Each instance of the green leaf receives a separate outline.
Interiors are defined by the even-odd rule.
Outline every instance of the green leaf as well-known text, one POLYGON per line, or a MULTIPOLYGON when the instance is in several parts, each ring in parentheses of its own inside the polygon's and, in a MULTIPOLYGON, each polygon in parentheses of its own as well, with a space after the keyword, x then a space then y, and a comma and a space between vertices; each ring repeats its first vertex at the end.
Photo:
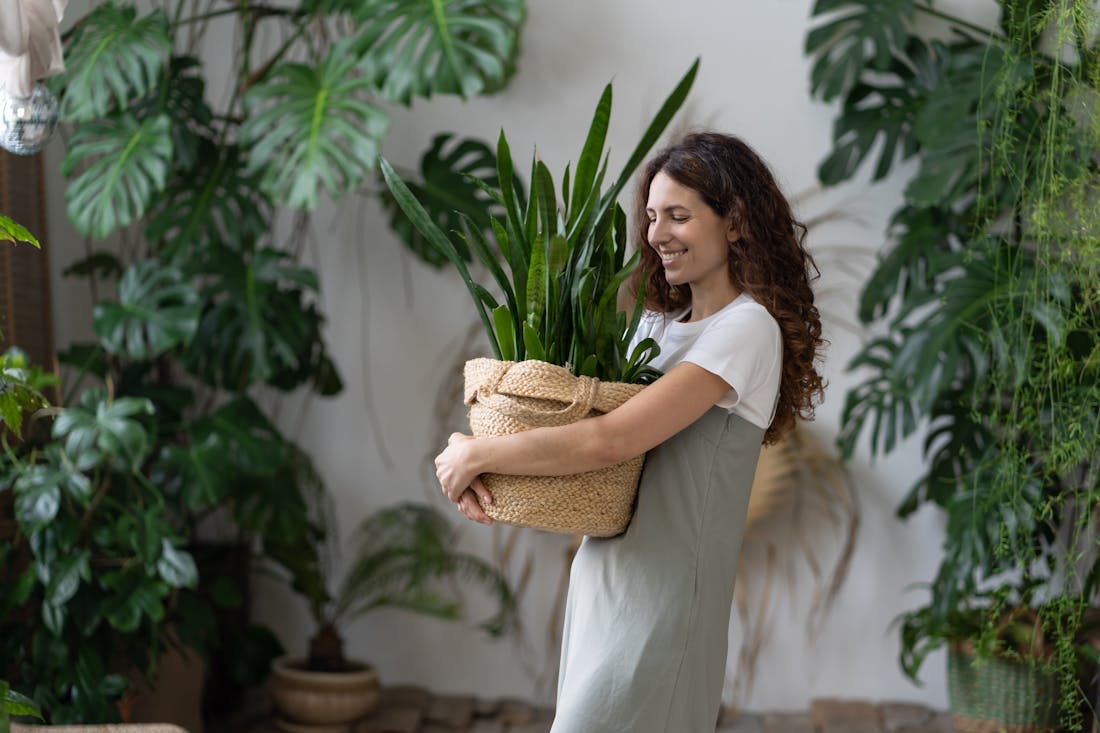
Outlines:
POLYGON ((33 700, 9 687, 7 682, 0 680, 0 709, 8 715, 23 716, 32 716, 44 720, 38 708, 33 700))
POLYGON ((335 199, 356 189, 376 165, 380 143, 388 124, 387 114, 369 101, 374 89, 371 79, 359 69, 360 62, 346 39, 333 44, 326 58, 315 66, 285 62, 273 68, 265 80, 247 91, 246 104, 252 110, 240 131, 242 142, 249 147, 249 173, 260 173, 264 191, 275 201, 293 208, 312 210, 317 206, 322 187, 335 199))
POLYGON ((97 7, 75 27, 73 40, 65 52, 66 71, 61 81, 65 91, 61 101, 61 117, 69 121, 86 122, 106 116, 112 108, 127 109, 129 99, 142 97, 158 83, 163 65, 171 49, 171 40, 167 16, 161 8, 140 19, 136 19, 136 11, 133 7, 105 4, 97 7))
POLYGON ((390 100, 408 104, 414 96, 428 97, 434 94, 457 94, 467 99, 502 88, 513 73, 520 27, 525 15, 525 3, 521 0, 488 0, 476 3, 465 0, 364 0, 355 14, 360 30, 356 44, 371 69, 383 95, 390 100))
POLYGON ((815 59, 811 72, 811 92, 826 101, 845 95, 858 81, 867 67, 878 70, 889 68, 893 54, 905 48, 909 37, 908 27, 914 8, 914 0, 817 0, 812 11, 812 18, 828 15, 828 19, 811 29, 806 38, 804 51, 815 59))
POLYGON ((233 145, 217 145, 214 140, 203 138, 197 143, 195 165, 174 179, 159 198, 146 229, 146 235, 150 242, 161 247, 161 256, 171 262, 183 263, 193 258, 193 254, 216 244, 239 250, 248 248, 267 232, 271 213, 271 203, 260 189, 260 177, 245 173, 245 161, 240 147, 233 145))
POLYGON ((200 306, 199 295, 178 269, 166 265, 153 258, 137 262, 127 270, 119 283, 118 302, 103 301, 96 305, 94 312, 93 329, 108 353, 121 354, 136 359, 153 358, 190 341, 198 328, 200 306))
POLYGON ((198 570, 192 557, 188 552, 179 550, 174 546, 171 540, 166 537, 162 541, 161 556, 157 563, 157 571, 161 578, 170 586, 174 588, 186 587, 191 588, 197 587, 198 581, 198 570))
POLYGON ((94 239, 101 239, 113 232, 129 225, 144 215, 155 196, 164 189, 173 154, 170 119, 163 115, 140 121, 131 114, 122 113, 114 117, 82 124, 71 137, 68 153, 62 164, 62 172, 71 180, 66 192, 68 217, 80 233, 94 239), (71 177, 77 168, 83 169, 76 177, 71 177))
POLYGON ((146 97, 130 105, 140 120, 165 113, 171 121, 171 135, 174 153, 173 157, 176 170, 185 171, 194 168, 201 140, 215 135, 214 116, 205 99, 205 83, 200 60, 191 56, 173 56, 161 81, 147 92, 146 97))
POLYGON ((41 244, 27 229, 10 218, 0 213, 0 241, 7 241, 17 244, 21 242, 27 243, 41 250, 41 244))
POLYGON ((296 265, 289 253, 269 248, 249 252, 220 247, 208 250, 203 260, 194 264, 193 271, 205 284, 202 297, 206 305, 185 360, 188 370, 209 384, 234 390, 243 390, 255 383, 267 383, 282 389, 293 389, 330 366, 321 336, 322 318, 308 294, 317 290, 316 274, 310 269, 296 265))
POLYGON ((127 397, 110 400, 105 390, 92 388, 83 394, 81 405, 65 409, 58 416, 53 427, 53 437, 64 440, 64 450, 80 468, 85 468, 97 465, 104 460, 117 464, 121 470, 131 470, 141 465, 152 446, 152 437, 146 427, 134 417, 154 413, 149 400, 127 397))
POLYGON ((515 344, 516 328, 513 322, 511 313, 506 305, 500 305, 492 312, 496 338, 501 350, 501 359, 505 361, 513 361, 522 355, 517 355, 515 344))
POLYGON ((574 223, 585 203, 591 196, 605 146, 606 136, 609 125, 612 100, 612 88, 609 83, 605 88, 596 108, 581 154, 577 161, 576 174, 572 191, 572 200, 566 199, 568 206, 570 224, 574 223))
MULTIPOLYGON (((484 188, 497 186, 497 163, 494 151, 484 142, 472 139, 455 140, 451 133, 442 133, 433 138, 432 145, 420 159, 420 182, 405 180, 410 191, 422 205, 443 232, 462 231, 460 215, 466 215, 480 232, 488 232, 496 204, 484 188)), ((449 261, 413 225, 388 190, 380 198, 390 214, 390 225, 408 247, 427 263, 439 267, 449 261)), ((468 262, 471 254, 454 242, 460 256, 468 262)))
POLYGON ((546 354, 538 333, 535 328, 525 321, 522 325, 523 335, 523 339, 527 358, 546 361, 546 354))
POLYGON ((86 257, 76 261, 62 271, 63 276, 77 276, 84 277, 93 276, 99 279, 117 280, 123 273, 125 268, 118 256, 108 251, 100 250, 93 252, 86 257))

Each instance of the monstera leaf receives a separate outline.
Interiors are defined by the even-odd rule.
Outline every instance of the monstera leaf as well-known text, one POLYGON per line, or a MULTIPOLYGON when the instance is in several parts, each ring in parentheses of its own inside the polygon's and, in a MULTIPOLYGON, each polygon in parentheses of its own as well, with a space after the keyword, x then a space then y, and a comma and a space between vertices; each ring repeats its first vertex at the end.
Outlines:
POLYGON ((140 261, 128 269, 119 283, 118 302, 104 301, 95 306, 93 328, 104 347, 111 353, 125 355, 135 359, 152 358, 190 340, 197 327, 200 307, 197 293, 181 272, 154 259, 140 261))
POLYGON ((317 291, 316 277, 311 270, 293 265, 288 253, 265 248, 248 255, 221 247, 203 266, 209 282, 204 292, 208 304, 187 357, 188 368, 208 384, 241 391, 253 383, 273 380, 285 372, 297 370, 302 359, 311 357, 319 335, 321 318, 314 306, 305 302, 306 291, 317 291))
POLYGON ((813 17, 832 12, 837 14, 811 30, 806 39, 805 53, 816 58, 811 73, 811 92, 827 101, 846 94, 859 80, 867 64, 880 71, 889 69, 893 61, 894 52, 902 49, 908 44, 908 22, 913 12, 915 0, 817 0, 812 12, 813 17))
POLYGON ((66 89, 61 105, 61 116, 70 121, 83 122, 106 116, 113 107, 127 108, 129 99, 142 96, 155 87, 171 48, 168 18, 160 8, 138 20, 134 8, 108 3, 98 6, 76 27, 73 41, 65 51, 67 72, 59 82, 66 89))
POLYGON ((511 74, 525 8, 524 0, 368 0, 359 4, 356 16, 363 29, 356 43, 378 80, 381 91, 388 99, 408 104, 414 96, 428 97, 434 94, 456 94, 468 99, 478 94, 493 92, 503 86, 511 74))
MULTIPOLYGON (((481 181, 493 188, 498 187, 496 154, 485 142, 472 139, 455 140, 449 132, 435 136, 429 150, 425 152, 420 161, 420 181, 407 181, 408 187, 443 232, 463 231, 461 212, 467 215, 471 225, 482 231, 490 232, 494 203, 477 181, 481 181)), ((387 188, 381 195, 383 204, 390 214, 390 226, 410 249, 426 262, 441 268, 448 260, 429 243, 408 218, 387 188)), ((455 244, 463 260, 470 261, 470 254, 463 241, 456 239, 455 244)), ((518 179, 514 184, 520 198, 524 195, 518 179)))
POLYGON ((199 59, 189 56, 172 56, 164 81, 131 106, 140 120, 163 113, 171 119, 171 136, 173 144, 175 168, 185 170, 190 169, 195 163, 199 143, 203 138, 212 136, 213 113, 205 99, 205 84, 199 59))
POLYGON ((159 246, 162 257, 169 261, 189 259, 192 253, 214 244, 222 244, 234 249, 241 249, 256 241, 266 229, 270 210, 270 203, 260 190, 258 176, 246 174, 240 149, 233 145, 218 147, 213 140, 203 139, 199 143, 196 165, 171 183, 160 198, 146 231, 148 239, 159 246))
POLYGON ((140 218, 148 208, 154 196, 164 188, 172 162, 171 122, 165 114, 139 121, 133 114, 125 113, 118 116, 80 125, 70 141, 70 149, 62 165, 63 174, 69 178, 78 167, 85 169, 70 182, 66 192, 68 218, 81 233, 94 239, 100 239, 140 218))
POLYGON ((260 173, 264 189, 273 199, 290 207, 312 210, 316 207, 322 185, 333 198, 356 189, 376 163, 380 142, 388 123, 386 114, 367 100, 375 90, 372 80, 361 71, 359 57, 351 51, 349 40, 335 43, 326 58, 315 66, 287 62, 276 66, 265 81, 249 90, 245 101, 254 109, 241 129, 241 138, 249 147, 249 173, 260 173))

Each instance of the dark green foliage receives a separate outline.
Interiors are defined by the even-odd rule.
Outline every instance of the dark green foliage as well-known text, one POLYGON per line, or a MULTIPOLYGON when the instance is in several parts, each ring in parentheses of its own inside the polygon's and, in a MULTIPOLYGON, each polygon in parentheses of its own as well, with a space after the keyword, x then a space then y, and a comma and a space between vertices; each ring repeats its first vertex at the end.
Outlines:
MULTIPOLYGON (((40 375, 15 353, 3 356, 0 418, 10 430, 0 461, 0 506, 10 506, 16 534, 0 546, 0 675, 13 670, 15 683, 53 723, 113 721, 134 669, 150 676, 171 634, 210 659, 233 660, 229 675, 239 684, 258 684, 281 646, 268 630, 254 628, 225 639, 215 624, 220 610, 242 604, 224 577, 203 579, 191 552, 215 515, 227 541, 246 548, 251 562, 268 564, 312 602, 328 602, 319 554, 326 532, 313 511, 324 486, 307 455, 277 428, 257 402, 260 395, 305 388, 321 396, 339 393, 343 384, 324 341, 318 275, 300 261, 309 210, 360 190, 373 173, 388 119, 379 102, 442 93, 471 95, 501 87, 513 72, 523 0, 499 0, 493 3, 441 3, 439 14, 420 2, 325 2, 204 9, 184 3, 150 10, 123 3, 99 4, 72 25, 65 50, 66 72, 51 83, 61 99, 61 118, 72 129, 65 161, 67 214, 79 233, 95 242, 65 274, 88 279, 94 298, 94 343, 72 345, 61 356, 73 378, 49 416, 22 426, 26 414, 45 406, 40 375), (207 63, 191 55, 218 25, 238 40, 229 58, 228 95, 209 95, 207 63), (289 242, 275 221, 289 210, 296 218, 289 242), (262 38, 280 38, 281 46, 263 49, 262 38), (335 25, 318 15, 344 16, 335 25), (334 27, 354 28, 341 39, 334 27)), ((31 234, 0 214, 0 238, 37 244, 31 234)), ((433 173, 429 185, 444 199, 459 179, 433 173)), ((496 169, 492 155, 480 161, 481 169, 496 169)))
POLYGON ((1035 655, 1059 671, 1068 728, 1077 726, 1075 675, 1082 657, 1085 610, 1096 605, 1100 564, 1094 508, 1100 497, 1098 410, 1100 403, 1099 223, 1094 198, 1100 184, 1100 130, 1092 103, 1100 83, 1093 9, 1089 3, 1003 2, 1002 35, 951 17, 923 2, 869 4, 846 0, 818 4, 815 13, 840 9, 859 37, 834 48, 822 41, 832 20, 812 31, 806 49, 816 55, 813 87, 822 97, 843 99, 834 131, 834 150, 818 171, 824 183, 852 178, 882 139, 875 178, 882 178, 900 159, 915 157, 919 166, 893 219, 889 242, 861 297, 860 319, 885 325, 889 332, 869 342, 850 364, 864 380, 846 396, 840 445, 850 459, 862 435, 868 435, 872 455, 890 452, 906 437, 924 430, 927 465, 898 510, 905 517, 930 502, 947 512, 945 552, 927 605, 901 617, 902 667, 915 677, 927 653, 953 640, 972 639, 980 654, 1035 655), (910 22, 918 12, 941 18, 953 29, 947 41, 926 41, 912 34, 910 22))

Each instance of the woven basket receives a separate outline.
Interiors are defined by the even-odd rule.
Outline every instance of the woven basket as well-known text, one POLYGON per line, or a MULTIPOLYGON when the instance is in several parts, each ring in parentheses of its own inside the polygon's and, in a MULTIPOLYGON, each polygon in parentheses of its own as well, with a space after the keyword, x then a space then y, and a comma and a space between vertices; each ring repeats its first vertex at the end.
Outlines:
POLYGON ((961 733, 1036 733, 1055 730, 1059 724, 1058 687, 1057 679, 1028 664, 996 657, 975 662, 974 654, 954 645, 948 654, 948 679, 949 709, 956 728, 961 733))
MULTIPOLYGON (((481 358, 466 362, 464 400, 469 407, 469 420, 473 434, 478 437, 508 435, 537 427, 565 425, 612 410, 643 389, 643 385, 601 381, 590 377, 576 377, 563 367, 536 360, 512 362, 481 358)), ((606 537, 622 534, 631 518, 644 456, 595 471, 555 477, 484 474, 482 480, 493 496, 493 504, 481 506, 491 519, 512 525, 562 533, 606 537)))

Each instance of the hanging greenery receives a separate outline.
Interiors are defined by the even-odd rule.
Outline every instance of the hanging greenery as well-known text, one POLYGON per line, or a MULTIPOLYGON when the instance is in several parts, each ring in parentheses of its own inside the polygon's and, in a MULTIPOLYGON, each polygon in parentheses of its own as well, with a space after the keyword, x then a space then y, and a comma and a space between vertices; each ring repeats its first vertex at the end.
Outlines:
POLYGON ((839 445, 849 459, 865 434, 872 456, 892 452, 904 437, 923 431, 926 468, 898 509, 903 518, 930 503, 947 512, 944 555, 926 605, 901 617, 901 665, 914 679, 927 653, 945 644, 969 639, 981 654, 1038 660, 1061 679, 1063 724, 1080 727, 1078 674, 1082 661, 1095 655, 1084 641, 1100 582, 1097 514, 1100 485, 1100 53, 1096 10, 1091 2, 1047 0, 1002 1, 999 27, 987 28, 944 13, 923 0, 872 2, 818 0, 805 50, 813 57, 812 90, 820 99, 840 102, 832 150, 817 172, 826 185, 853 179, 877 155, 872 178, 879 181, 903 160, 913 159, 916 168, 892 220, 877 268, 864 287, 858 315, 878 333, 849 364, 861 380, 847 395, 839 445))

